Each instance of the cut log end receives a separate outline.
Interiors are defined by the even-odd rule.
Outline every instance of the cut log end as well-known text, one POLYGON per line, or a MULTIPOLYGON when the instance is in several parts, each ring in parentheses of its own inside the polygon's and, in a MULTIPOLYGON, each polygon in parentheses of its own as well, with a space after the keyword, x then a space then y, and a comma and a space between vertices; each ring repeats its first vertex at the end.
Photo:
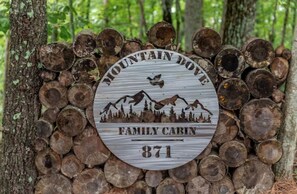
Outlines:
POLYGON ((146 172, 145 176, 145 180, 147 184, 151 187, 157 187, 163 179, 163 175, 161 171, 152 171, 150 170, 146 172))
POLYGON ((157 188, 156 193, 157 194, 185 194, 185 189, 183 184, 175 182, 174 180, 170 178, 167 178, 161 182, 157 188))
POLYGON ((292 57, 292 53, 289 49, 285 48, 283 51, 281 56, 288 61, 290 61, 292 57))
POLYGON ((38 171, 42 174, 46 174, 55 173, 59 172, 61 168, 61 157, 55 152, 49 149, 47 149, 37 153, 35 160, 35 166, 36 166, 38 171))
POLYGON ((82 58, 78 60, 77 60, 73 66, 71 70, 71 72, 75 80, 75 82, 82 83, 88 83, 86 84, 92 83, 98 80, 99 80, 99 69, 96 60, 93 58, 82 58))
POLYGON ((226 167, 222 159, 215 155, 209 155, 201 160, 199 165, 199 169, 200 175, 206 179, 207 180, 211 182, 219 181, 220 180, 225 176, 226 172, 226 167))
POLYGON ((219 145, 232 140, 235 138, 239 130, 239 119, 232 113, 231 112, 222 110, 221 112, 220 110, 219 121, 216 131, 212 140, 214 143, 219 144, 219 145))
POLYGON ((275 78, 278 85, 279 85, 285 81, 287 77, 289 70, 289 64, 287 60, 281 57, 276 57, 272 62, 270 66, 270 70, 272 74, 275 78))
POLYGON ((42 138, 47 138, 52 134, 53 130, 53 125, 49 122, 48 121, 43 119, 39 119, 39 120, 35 122, 36 132, 37 137, 42 138))
POLYGON ((96 41, 94 37, 94 34, 90 32, 89 33, 85 32, 83 32, 76 36, 75 40, 73 44, 73 50, 76 55, 76 56, 80 57, 84 57, 92 55, 96 47, 96 41))
POLYGON ((263 162, 267 164, 275 164, 281 158, 282 154, 282 147, 280 142, 276 140, 267 140, 262 142, 258 145, 256 150, 258 158, 263 162))
POLYGON ((96 165, 99 165, 104 163, 110 156, 110 152, 105 146, 99 137, 95 134, 85 134, 81 137, 75 140, 75 144, 73 148, 75 154, 81 162, 85 164, 90 168, 96 165))
POLYGON ((159 22, 155 24, 155 25, 151 27, 148 33, 148 38, 150 43, 159 48, 163 48, 173 42, 176 36, 176 33, 174 28, 171 24, 164 21, 163 22, 159 22))
POLYGON ((285 94, 280 90, 279 89, 275 89, 272 94, 272 99, 275 103, 279 103, 283 102, 284 98, 285 98, 285 94))
POLYGON ((74 59, 75 57, 73 52, 71 48, 68 46, 64 44, 60 43, 54 43, 50 44, 41 46, 40 50, 39 51, 39 59, 45 68, 51 71, 58 72, 65 70, 68 70, 73 64, 74 59))
POLYGON ((65 107, 68 103, 67 94, 67 89, 59 84, 60 83, 56 81, 52 81, 50 82, 44 83, 42 87, 40 88, 39 93, 39 98, 41 102, 44 106, 48 108, 52 108, 56 107, 61 108, 65 107))
POLYGON ((103 55, 114 55, 118 54, 121 50, 123 46, 124 42, 124 40, 121 34, 120 33, 113 29, 105 29, 101 32, 100 32, 96 39, 99 50, 103 55))
POLYGON ((110 186, 106 180, 104 176, 104 174, 101 169, 98 169, 95 168, 91 169, 87 169, 82 172, 74 179, 73 184, 73 193, 76 194, 96 194, 108 192, 110 190, 110 186))
POLYGON ((222 40, 219 34, 215 31, 209 28, 201 28, 194 34, 192 42, 192 46, 195 53, 201 57, 210 58, 216 55, 219 51, 222 45, 222 40))
POLYGON ((252 39, 246 43, 243 47, 243 51, 246 61, 251 67, 256 68, 260 68, 267 67, 273 60, 275 56, 275 53, 273 47, 271 43, 265 40, 256 38, 257 39, 252 39))
POLYGON ((57 127, 67 135, 71 137, 75 136, 82 132, 87 123, 84 113, 79 109, 75 107, 71 106, 68 106, 62 110, 59 114, 57 118, 57 127))
POLYGON ((229 177, 224 177, 223 179, 217 182, 213 182, 210 188, 210 194, 234 194, 235 192, 233 183, 229 177))
POLYGON ((193 161, 189 162, 186 164, 176 168, 172 169, 169 170, 169 176, 174 180, 177 182, 181 183, 185 183, 189 181, 196 176, 197 176, 197 164, 195 160, 191 160, 193 161))
POLYGON ((57 76, 55 72, 48 71, 46 70, 42 70, 39 75, 40 75, 41 79, 45 82, 47 82, 55 80, 56 76, 57 76))
POLYGON ((226 165, 230 167, 238 167, 243 164, 244 164, 247 158, 247 150, 244 144, 241 143, 237 141, 230 141, 225 143, 220 147, 219 151, 219 155, 221 159, 222 158, 226 165))
POLYGON ((147 185, 146 182, 142 181, 138 181, 135 183, 127 189, 128 193, 131 194, 152 194, 152 188, 147 185))
POLYGON ((258 99, 260 100, 255 99, 251 101, 244 105, 240 112, 240 118, 241 124, 245 133, 246 134, 253 139, 257 141, 261 141, 269 139, 275 136, 282 123, 282 113, 279 107, 272 100, 263 98, 265 99, 258 99))
POLYGON ((81 173, 84 168, 84 164, 83 164, 79 161, 75 155, 71 154, 66 156, 65 156, 62 161, 61 172, 66 176, 70 178, 70 179, 77 176, 80 172, 81 173))
POLYGON ((130 186, 134 183, 135 183, 141 171, 140 169, 136 168, 125 163, 113 156, 107 161, 104 167, 104 173, 106 178, 108 182, 112 184, 116 187, 121 188, 125 188, 130 186))
POLYGON ((236 192, 240 194, 247 193, 264 193, 271 188, 274 182, 274 175, 271 169, 271 167, 263 163, 256 158, 252 158, 244 164, 236 169, 234 172, 232 180, 233 181, 236 192))
POLYGON ((207 156, 211 153, 212 149, 212 143, 209 143, 205 149, 195 158, 198 160, 199 160, 207 156))
POLYGON ((246 80, 246 82, 251 94, 256 98, 263 98, 270 97, 277 86, 276 81, 273 75, 269 71, 262 69, 257 69, 252 71, 247 75, 246 80))
POLYGON ((52 135, 50 139, 50 145, 51 149, 55 151, 57 153, 62 155, 68 153, 71 149, 73 145, 73 141, 71 137, 65 135, 63 132, 59 131, 55 131, 52 135))
POLYGON ((250 96, 249 90, 247 84, 246 86, 245 82, 237 78, 229 78, 231 79, 224 80, 220 85, 218 88, 218 92, 219 104, 224 108, 230 110, 235 110, 239 109, 249 100, 250 96))
POLYGON ((93 114, 93 104, 92 104, 86 108, 86 117, 89 122, 92 126, 92 127, 96 128, 96 127, 93 114))
POLYGON ((210 193, 210 185, 211 185, 207 180, 200 176, 198 176, 192 179, 187 183, 186 190, 188 194, 194 194, 203 193, 207 194, 210 193))
POLYGON ((124 43, 126 44, 124 44, 120 54, 121 58, 122 58, 130 54, 141 50, 142 48, 142 44, 140 40, 129 40, 124 43))
POLYGON ((54 108, 50 108, 46 109, 42 115, 42 119, 43 119, 51 123, 57 122, 56 121, 58 113, 59 115, 60 109, 56 107, 54 108))
POLYGON ((245 60, 242 52, 239 50, 232 46, 224 46, 221 50, 217 55, 214 63, 218 73, 220 76, 226 78, 239 77, 245 68, 245 60))
POLYGON ((74 84, 68 91, 68 98, 70 103, 75 106, 83 109, 84 108, 88 107, 93 101, 94 97, 94 93, 91 87, 85 84, 74 84))
POLYGON ((64 71, 60 72, 60 73, 58 77, 58 80, 60 84, 61 85, 65 87, 67 87, 71 85, 74 81, 74 78, 71 72, 69 71, 64 71))
POLYGON ((48 139, 44 138, 36 138, 34 142, 34 149, 36 152, 40 152, 46 149, 47 149, 49 144, 48 139))
POLYGON ((64 175, 56 174, 51 174, 49 175, 43 176, 40 181, 36 184, 35 190, 35 194, 71 194, 72 192, 72 186, 70 180, 63 176, 64 175))

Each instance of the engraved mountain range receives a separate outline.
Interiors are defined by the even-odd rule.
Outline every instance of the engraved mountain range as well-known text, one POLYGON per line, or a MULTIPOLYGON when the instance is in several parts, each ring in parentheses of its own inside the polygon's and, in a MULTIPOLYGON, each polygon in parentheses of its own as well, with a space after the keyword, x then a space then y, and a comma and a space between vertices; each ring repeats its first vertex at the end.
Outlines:
POLYGON ((164 122, 167 117, 167 122, 186 122, 190 121, 195 122, 211 122, 211 117, 212 113, 197 99, 192 103, 189 103, 185 98, 181 97, 177 94, 171 97, 162 99, 158 101, 150 97, 151 96, 142 90, 133 95, 127 95, 123 96, 114 102, 109 102, 103 109, 100 113, 101 117, 101 122, 164 122), (201 113, 198 118, 190 111, 198 108, 202 108, 203 112, 207 112, 207 116, 201 113), (176 114, 174 108, 177 103, 184 103, 184 108, 182 109, 180 114, 176 114), (136 106, 143 106, 143 110, 136 112, 132 108, 136 106), (170 115, 166 115, 165 111, 163 109, 166 107, 168 111, 170 107, 170 115), (125 103, 125 107, 129 106, 131 110, 124 110, 123 105, 125 103), (186 116, 186 110, 189 113, 186 116))

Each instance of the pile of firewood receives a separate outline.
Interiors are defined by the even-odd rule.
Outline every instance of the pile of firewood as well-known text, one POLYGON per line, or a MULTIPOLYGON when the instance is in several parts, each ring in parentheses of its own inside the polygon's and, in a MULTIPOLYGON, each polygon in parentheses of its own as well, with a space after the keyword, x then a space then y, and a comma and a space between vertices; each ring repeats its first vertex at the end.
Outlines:
POLYGON ((43 66, 40 75, 44 82, 39 92, 39 98, 44 107, 42 115, 36 124, 37 139, 35 143, 36 155, 35 163, 40 176, 36 186, 36 193, 58 193, 93 194, 97 193, 116 194, 150 193, 165 194, 172 193, 176 194, 213 193, 260 193, 271 188, 274 182, 274 175, 271 167, 279 160, 282 155, 281 143, 275 139, 282 122, 282 114, 281 107, 284 100, 284 94, 279 88, 285 81, 287 77, 291 52, 282 46, 274 50, 271 43, 262 39, 256 38, 249 40, 240 50, 230 45, 223 45, 219 34, 213 30, 208 28, 199 29, 193 36, 193 52, 183 53, 178 45, 173 44, 175 37, 175 30, 169 23, 161 22, 153 26, 148 33, 148 43, 143 43, 138 39, 125 40, 120 33, 112 29, 106 29, 97 35, 88 31, 78 34, 73 44, 54 43, 42 46, 39 51, 39 59, 43 66), (182 53, 198 63, 208 74, 216 88, 221 109, 217 130, 209 146, 194 160, 183 166, 166 171, 147 171, 133 167, 121 161, 111 154, 101 141, 96 131, 93 116, 92 105, 96 88, 100 79, 109 68, 122 57, 137 51, 151 48, 159 48, 177 51, 182 53))

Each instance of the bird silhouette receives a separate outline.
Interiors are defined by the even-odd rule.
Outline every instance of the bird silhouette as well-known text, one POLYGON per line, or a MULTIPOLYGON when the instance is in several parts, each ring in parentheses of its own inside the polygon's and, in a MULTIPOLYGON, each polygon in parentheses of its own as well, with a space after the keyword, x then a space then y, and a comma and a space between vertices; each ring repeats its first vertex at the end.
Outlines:
POLYGON ((148 77, 146 78, 149 80, 150 84, 154 86, 157 85, 161 88, 164 86, 164 80, 161 80, 161 74, 154 76, 154 78, 148 77))

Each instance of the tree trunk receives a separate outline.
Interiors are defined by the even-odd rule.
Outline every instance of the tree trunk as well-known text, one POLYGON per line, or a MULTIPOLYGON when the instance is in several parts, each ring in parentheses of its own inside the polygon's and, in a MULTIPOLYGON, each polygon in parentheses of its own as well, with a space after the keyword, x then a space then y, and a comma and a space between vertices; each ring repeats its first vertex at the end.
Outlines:
POLYGON ((288 77, 286 85, 286 100, 284 104, 284 112, 285 116, 284 123, 282 129, 279 134, 279 140, 281 141, 283 150, 283 155, 279 162, 276 165, 276 178, 292 178, 293 172, 293 165, 295 153, 297 134, 297 103, 296 105, 297 91, 296 89, 297 85, 297 28, 295 25, 295 33, 292 50, 292 56, 290 68, 288 77))
POLYGON ((192 50, 192 37, 195 32, 196 31, 200 28, 202 27, 203 15, 203 11, 202 7, 203 3, 203 0, 186 0, 185 15, 185 47, 186 51, 188 51, 192 50))
POLYGON ((181 41, 180 31, 181 15, 181 9, 180 0, 175 0, 176 14, 175 13, 176 17, 176 42, 178 45, 181 41))
POLYGON ((223 43, 226 44, 230 44, 240 48, 245 41, 252 35, 254 27, 256 12, 256 4, 257 0, 244 0, 240 1, 236 0, 225 0, 225 7, 223 15, 221 32, 223 39, 223 43))
POLYGON ((75 35, 75 29, 74 24, 73 11, 74 7, 73 9, 73 0, 69 0, 69 9, 70 25, 70 32, 72 40, 73 41, 74 41, 75 35))
POLYGON ((87 0, 86 11, 86 19, 89 24, 90 13, 91 5, 91 0, 87 0))
MULTIPOLYGON (((129 24, 133 24, 132 23, 132 19, 131 8, 131 4, 130 0, 126 0, 127 6, 128 18, 129 24)), ((129 34, 131 38, 133 37, 132 28, 132 27, 133 26, 129 25, 129 34)))
POLYGON ((277 10, 278 6, 278 0, 275 0, 275 2, 273 14, 272 24, 271 31, 269 33, 269 38, 270 42, 274 43, 275 37, 275 25, 277 20, 276 15, 277 10))
POLYGON ((140 27, 139 38, 142 39, 144 34, 146 33, 148 29, 147 30, 147 26, 145 18, 144 4, 144 0, 138 0, 139 5, 140 9, 140 27), (144 29, 144 33, 143 31, 144 29))
POLYGON ((103 0, 104 12, 103 14, 104 18, 104 26, 105 28, 109 26, 109 20, 108 13, 109 9, 108 11, 109 5, 109 0, 103 0))
POLYGON ((287 0, 286 7, 285 17, 284 19, 282 31, 281 44, 282 45, 284 45, 285 38, 286 36, 286 30, 288 21, 289 17, 288 19, 289 15, 290 5, 291 0, 287 0))
POLYGON ((162 4, 163 16, 163 20, 171 24, 172 24, 172 20, 171 9, 173 4, 173 0, 162 0, 162 4))
POLYGON ((41 81, 38 75, 37 61, 37 57, 36 53, 41 45, 46 43, 47 38, 46 27, 46 1, 42 0, 25 1, 15 0, 11 0, 10 19, 11 36, 9 61, 7 64, 7 71, 5 85, 5 98, 4 107, 3 128, 4 132, 3 137, 3 155, 1 163, 0 193, 33 193, 36 177, 37 176, 34 164, 34 147, 33 143, 35 139, 35 134, 34 123, 40 115, 40 104, 38 100, 38 91, 40 87, 41 81))

